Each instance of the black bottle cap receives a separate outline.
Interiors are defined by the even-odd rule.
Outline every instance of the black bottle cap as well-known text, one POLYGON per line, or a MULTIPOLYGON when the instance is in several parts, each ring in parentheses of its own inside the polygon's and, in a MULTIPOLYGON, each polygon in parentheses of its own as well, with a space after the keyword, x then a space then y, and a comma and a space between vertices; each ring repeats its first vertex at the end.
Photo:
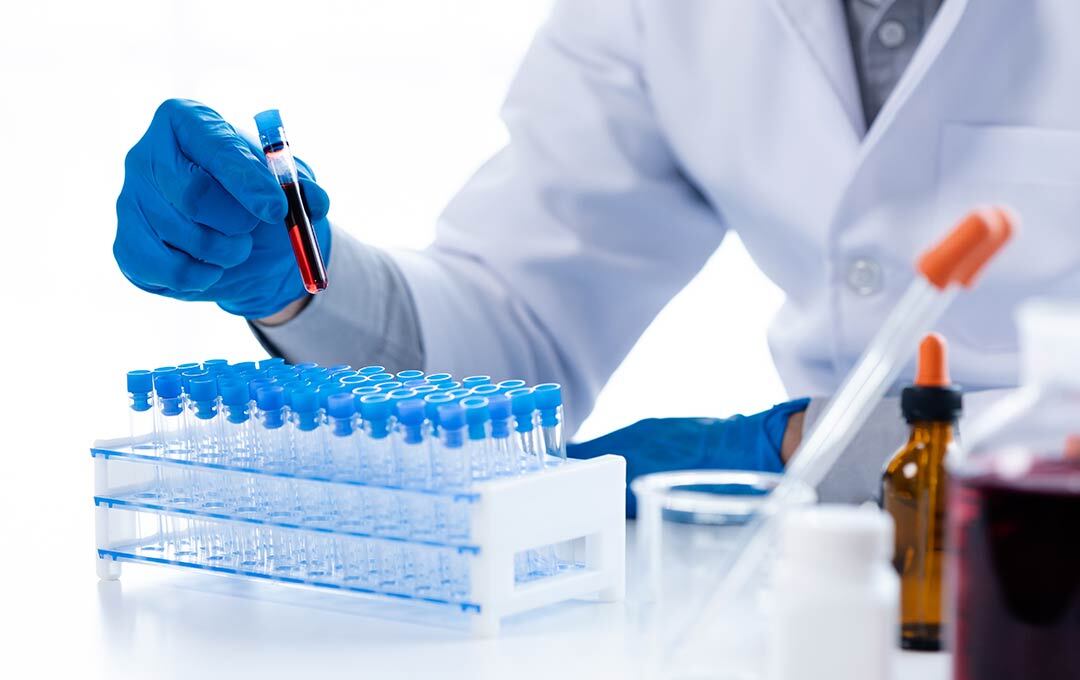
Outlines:
POLYGON ((908 423, 919 421, 944 422, 952 422, 958 419, 962 411, 962 390, 956 385, 940 386, 924 386, 914 385, 905 388, 901 395, 901 407, 903 416, 908 423))

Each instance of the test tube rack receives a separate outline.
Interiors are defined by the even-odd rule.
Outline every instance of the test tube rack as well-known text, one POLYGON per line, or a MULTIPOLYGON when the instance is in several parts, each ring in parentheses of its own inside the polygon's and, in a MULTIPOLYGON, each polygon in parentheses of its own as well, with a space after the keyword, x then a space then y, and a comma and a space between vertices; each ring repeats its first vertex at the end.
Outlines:
POLYGON ((94 493, 98 576, 108 581, 120 578, 122 562, 166 565, 197 572, 290 586, 311 593, 333 593, 406 607, 434 609, 449 616, 435 618, 464 624, 475 636, 496 636, 505 617, 571 599, 591 597, 607 602, 623 599, 625 590, 625 460, 615 455, 566 462, 529 475, 481 481, 466 490, 438 492, 385 487, 174 458, 138 439, 98 441, 91 449, 95 481, 94 493), (467 540, 418 539, 360 521, 357 507, 389 503, 403 511, 419 502, 465 518, 467 540), (551 572, 536 577, 521 565, 539 550, 558 556, 551 572))

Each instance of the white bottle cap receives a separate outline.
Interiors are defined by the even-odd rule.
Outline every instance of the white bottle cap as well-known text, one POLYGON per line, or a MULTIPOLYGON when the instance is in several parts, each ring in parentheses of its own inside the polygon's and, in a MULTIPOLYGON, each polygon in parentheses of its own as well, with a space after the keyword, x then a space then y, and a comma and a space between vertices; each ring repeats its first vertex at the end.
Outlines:
POLYGON ((1022 383, 1028 385, 1057 385, 1080 386, 1080 304, 1063 300, 1036 300, 1023 303, 1017 314, 1020 349, 1020 375, 1022 383))
POLYGON ((806 567, 818 566, 843 570, 847 567, 858 572, 867 567, 876 567, 883 560, 891 559, 894 548, 893 522, 890 516, 875 507, 834 504, 824 504, 808 508, 789 510, 783 518, 781 536, 783 559, 793 566, 806 567))

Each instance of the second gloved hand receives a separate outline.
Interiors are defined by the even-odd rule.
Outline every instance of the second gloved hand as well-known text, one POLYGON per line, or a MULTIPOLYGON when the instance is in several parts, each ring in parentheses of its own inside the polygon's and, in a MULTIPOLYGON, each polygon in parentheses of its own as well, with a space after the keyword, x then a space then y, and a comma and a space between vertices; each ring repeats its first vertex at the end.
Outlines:
MULTIPOLYGON (((284 223, 287 204, 283 191, 267 167, 259 147, 242 136, 215 111, 195 101, 169 99, 159 107, 146 133, 130 151, 125 162, 125 180, 117 204, 118 225, 113 253, 123 274, 142 290, 178 299, 216 302, 223 310, 251 319, 267 317, 306 294, 284 223)), ((330 255, 329 199, 305 164, 298 162, 302 191, 326 262, 330 255)))
POLYGON ((627 481, 627 517, 636 516, 636 504, 628 483, 635 478, 649 473, 692 469, 733 469, 772 472, 782 472, 784 468, 780 449, 789 417, 806 409, 810 399, 800 399, 775 406, 771 409, 751 416, 738 415, 726 419, 704 418, 679 418, 647 419, 587 442, 568 445, 568 457, 586 459, 605 454, 618 454, 626 459, 627 481))

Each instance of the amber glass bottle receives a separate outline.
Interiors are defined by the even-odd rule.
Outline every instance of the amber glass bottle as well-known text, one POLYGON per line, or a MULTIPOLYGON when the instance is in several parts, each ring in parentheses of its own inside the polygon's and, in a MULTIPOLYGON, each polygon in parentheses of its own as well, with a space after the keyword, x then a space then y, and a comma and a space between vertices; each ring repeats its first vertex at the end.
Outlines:
POLYGON ((946 496, 945 459, 953 445, 955 423, 961 412, 962 400, 960 389, 949 384, 945 340, 937 334, 930 334, 921 342, 916 382, 902 392, 901 406, 904 417, 911 427, 910 439, 891 459, 883 474, 882 502, 885 510, 891 514, 896 524, 894 563, 901 577, 901 644, 904 649, 936 650, 941 648, 943 620, 942 591, 946 496))

